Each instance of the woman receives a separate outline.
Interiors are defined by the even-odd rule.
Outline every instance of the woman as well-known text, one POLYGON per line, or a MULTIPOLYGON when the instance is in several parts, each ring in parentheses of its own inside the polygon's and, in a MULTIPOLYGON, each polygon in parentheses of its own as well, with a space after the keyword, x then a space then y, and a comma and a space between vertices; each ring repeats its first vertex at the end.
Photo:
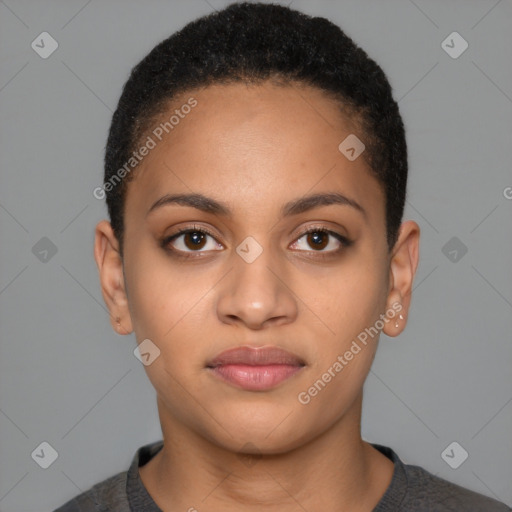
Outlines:
POLYGON ((242 3, 195 21, 154 48, 132 71, 113 118, 106 151, 104 187, 110 218, 96 226, 95 253, 104 297, 116 332, 136 335, 139 356, 156 391, 163 441, 139 448, 128 471, 113 476, 61 507, 59 511, 91 510, 286 511, 290 510, 410 511, 506 511, 506 505, 438 478, 421 468, 404 464, 391 448, 362 441, 360 429, 363 386, 375 355, 380 332, 396 337, 405 329, 418 260, 419 226, 413 221, 402 222, 407 180, 407 151, 403 123, 384 72, 338 28, 324 18, 312 18, 283 6, 242 3))

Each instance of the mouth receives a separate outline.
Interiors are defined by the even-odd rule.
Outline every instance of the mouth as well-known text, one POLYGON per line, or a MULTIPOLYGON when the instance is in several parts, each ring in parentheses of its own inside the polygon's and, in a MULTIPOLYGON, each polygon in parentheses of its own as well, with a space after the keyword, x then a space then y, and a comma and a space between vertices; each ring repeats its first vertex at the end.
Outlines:
POLYGON ((207 363, 206 367, 213 375, 230 384, 243 389, 253 391, 263 391, 271 389, 294 375, 306 366, 304 361, 297 356, 280 348, 271 346, 259 347, 241 346, 223 352, 207 363))

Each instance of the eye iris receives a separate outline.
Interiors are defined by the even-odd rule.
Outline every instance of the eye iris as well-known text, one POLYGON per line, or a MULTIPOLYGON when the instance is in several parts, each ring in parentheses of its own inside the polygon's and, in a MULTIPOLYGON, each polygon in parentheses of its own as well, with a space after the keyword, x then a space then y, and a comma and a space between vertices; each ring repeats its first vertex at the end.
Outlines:
POLYGON ((307 234, 307 238, 308 244, 315 249, 322 249, 326 247, 328 243, 328 234, 323 232, 312 232, 307 234))
POLYGON ((193 249, 198 249, 203 248, 206 242, 206 237, 204 233, 196 232, 188 232, 190 233, 185 233, 184 238, 185 245, 190 249, 195 250, 193 249))

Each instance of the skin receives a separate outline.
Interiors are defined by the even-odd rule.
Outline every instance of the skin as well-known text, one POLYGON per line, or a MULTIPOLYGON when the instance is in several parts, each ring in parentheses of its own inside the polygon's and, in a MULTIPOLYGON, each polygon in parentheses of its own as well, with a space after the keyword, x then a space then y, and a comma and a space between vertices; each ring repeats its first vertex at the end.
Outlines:
POLYGON ((366 328, 372 326, 393 304, 400 303, 403 320, 386 321, 383 330, 387 336, 396 337, 405 327, 418 260, 419 228, 413 220, 402 223, 395 247, 389 252, 386 240, 384 194, 362 156, 351 162, 337 149, 341 141, 352 132, 365 142, 355 123, 340 113, 339 106, 317 89, 297 85, 277 86, 269 82, 258 85, 216 85, 184 94, 169 107, 170 114, 192 95, 199 103, 142 161, 126 196, 124 254, 121 260, 117 241, 107 220, 96 225, 95 252, 104 299, 109 309, 113 327, 120 335, 134 332, 138 343, 148 337, 161 351, 159 358, 144 368, 157 393, 157 400, 164 441, 164 449, 140 470, 142 481, 157 504, 164 510, 252 511, 331 510, 372 511, 389 486, 393 472, 392 462, 360 438, 363 385, 374 358, 379 336, 374 337, 306 406, 298 401, 298 393, 308 390, 366 328), (304 359, 305 368, 269 391, 246 391, 220 380, 205 367, 207 361, 226 349, 242 345, 276 345, 304 359), (199 193, 226 204, 231 212, 230 216, 205 212, 187 205, 169 204, 147 214, 152 205, 165 194, 199 193), (365 213, 347 204, 322 205, 288 217, 281 217, 282 205, 310 194, 337 192, 357 202, 365 213), (209 228, 211 232, 199 254, 184 234, 163 249, 159 241, 182 228, 209 228), (354 242, 347 247, 328 235, 328 245, 319 248, 305 233, 310 227, 330 229, 354 242), (264 250, 256 260, 248 264, 235 250, 248 235, 254 238, 264 250), (182 258, 172 255, 171 247, 187 251, 182 258))

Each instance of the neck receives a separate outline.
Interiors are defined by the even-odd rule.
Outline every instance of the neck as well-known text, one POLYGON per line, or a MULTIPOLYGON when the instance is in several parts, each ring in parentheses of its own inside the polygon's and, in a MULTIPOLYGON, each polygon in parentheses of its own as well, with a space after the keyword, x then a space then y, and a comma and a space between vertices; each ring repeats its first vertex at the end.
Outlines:
POLYGON ((140 476, 149 493, 162 510, 200 510, 232 512, 236 510, 257 511, 264 507, 267 512, 295 510, 301 507, 306 510, 350 510, 356 512, 371 512, 389 486, 393 471, 392 462, 360 438, 360 426, 362 394, 343 417, 327 431, 297 448, 278 454, 238 454, 214 443, 176 421, 159 401, 159 409, 164 441, 163 449, 147 464, 140 469, 140 476))

